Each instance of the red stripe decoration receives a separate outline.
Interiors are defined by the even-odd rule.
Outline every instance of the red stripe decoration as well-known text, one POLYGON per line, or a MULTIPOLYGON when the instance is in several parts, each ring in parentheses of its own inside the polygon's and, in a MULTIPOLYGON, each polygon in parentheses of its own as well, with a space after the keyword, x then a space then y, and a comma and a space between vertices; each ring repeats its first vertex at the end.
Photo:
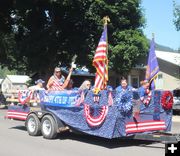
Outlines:
POLYGON ((6 118, 7 117, 9 119, 13 119, 26 120, 26 119, 28 115, 28 113, 24 112, 8 111, 7 114, 6 118))
POLYGON ((141 132, 152 131, 161 130, 165 130, 166 128, 165 121, 148 121, 144 122, 140 122, 136 123, 134 122, 130 122, 126 124, 126 134, 133 133, 141 132))
POLYGON ((108 79, 108 68, 107 51, 107 25, 105 25, 104 28, 104 30, 102 34, 97 48, 94 56, 93 62, 93 66, 95 66, 96 70, 95 82, 94 89, 95 87, 95 91, 99 91, 106 88, 107 83, 108 79))
POLYGON ((108 106, 102 106, 102 109, 100 115, 96 117, 91 116, 90 113, 90 106, 86 104, 84 106, 86 120, 89 125, 92 126, 97 126, 101 125, 104 121, 108 112, 108 106))

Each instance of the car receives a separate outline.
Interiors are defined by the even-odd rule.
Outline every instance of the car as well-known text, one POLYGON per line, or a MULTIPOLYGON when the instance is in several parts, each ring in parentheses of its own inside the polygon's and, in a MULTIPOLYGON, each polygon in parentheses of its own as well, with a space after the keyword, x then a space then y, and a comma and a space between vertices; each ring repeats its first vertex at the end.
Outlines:
POLYGON ((180 88, 178 88, 174 90, 173 91, 174 102, 173 105, 173 110, 176 111, 180 112, 180 88))

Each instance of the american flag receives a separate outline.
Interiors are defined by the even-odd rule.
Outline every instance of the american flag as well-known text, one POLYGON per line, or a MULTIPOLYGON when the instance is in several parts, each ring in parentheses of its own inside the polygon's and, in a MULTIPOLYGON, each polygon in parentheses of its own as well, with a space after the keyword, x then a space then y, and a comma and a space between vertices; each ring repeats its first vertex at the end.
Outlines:
POLYGON ((93 62, 93 66, 95 66, 96 70, 95 82, 94 89, 95 87, 95 91, 99 91, 106 88, 107 83, 108 79, 108 67, 107 50, 107 25, 105 25, 104 28, 104 30, 102 34, 97 48, 94 56, 93 62))

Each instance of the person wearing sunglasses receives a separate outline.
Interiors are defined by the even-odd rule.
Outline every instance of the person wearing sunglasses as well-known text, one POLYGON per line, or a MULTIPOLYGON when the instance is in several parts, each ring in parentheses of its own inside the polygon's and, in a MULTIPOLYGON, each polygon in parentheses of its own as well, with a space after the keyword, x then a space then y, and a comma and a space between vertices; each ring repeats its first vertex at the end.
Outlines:
POLYGON ((66 79, 65 78, 62 74, 61 71, 62 70, 58 67, 57 66, 54 70, 54 74, 52 75, 48 81, 47 85, 46 86, 48 90, 60 91, 65 89, 67 86, 70 80, 73 69, 72 67, 70 68, 69 73, 66 79))

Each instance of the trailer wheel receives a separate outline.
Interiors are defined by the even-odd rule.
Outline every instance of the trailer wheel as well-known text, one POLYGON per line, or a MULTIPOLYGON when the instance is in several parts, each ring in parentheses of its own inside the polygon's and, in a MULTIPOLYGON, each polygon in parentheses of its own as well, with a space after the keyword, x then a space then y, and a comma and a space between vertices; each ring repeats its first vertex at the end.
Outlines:
POLYGON ((39 136, 41 133, 41 124, 38 118, 35 114, 30 114, 27 119, 26 122, 26 127, 29 135, 34 136, 39 136))
POLYGON ((57 125, 53 117, 49 115, 45 115, 42 119, 41 124, 41 131, 44 138, 48 139, 52 139, 56 138, 57 134, 57 125))

